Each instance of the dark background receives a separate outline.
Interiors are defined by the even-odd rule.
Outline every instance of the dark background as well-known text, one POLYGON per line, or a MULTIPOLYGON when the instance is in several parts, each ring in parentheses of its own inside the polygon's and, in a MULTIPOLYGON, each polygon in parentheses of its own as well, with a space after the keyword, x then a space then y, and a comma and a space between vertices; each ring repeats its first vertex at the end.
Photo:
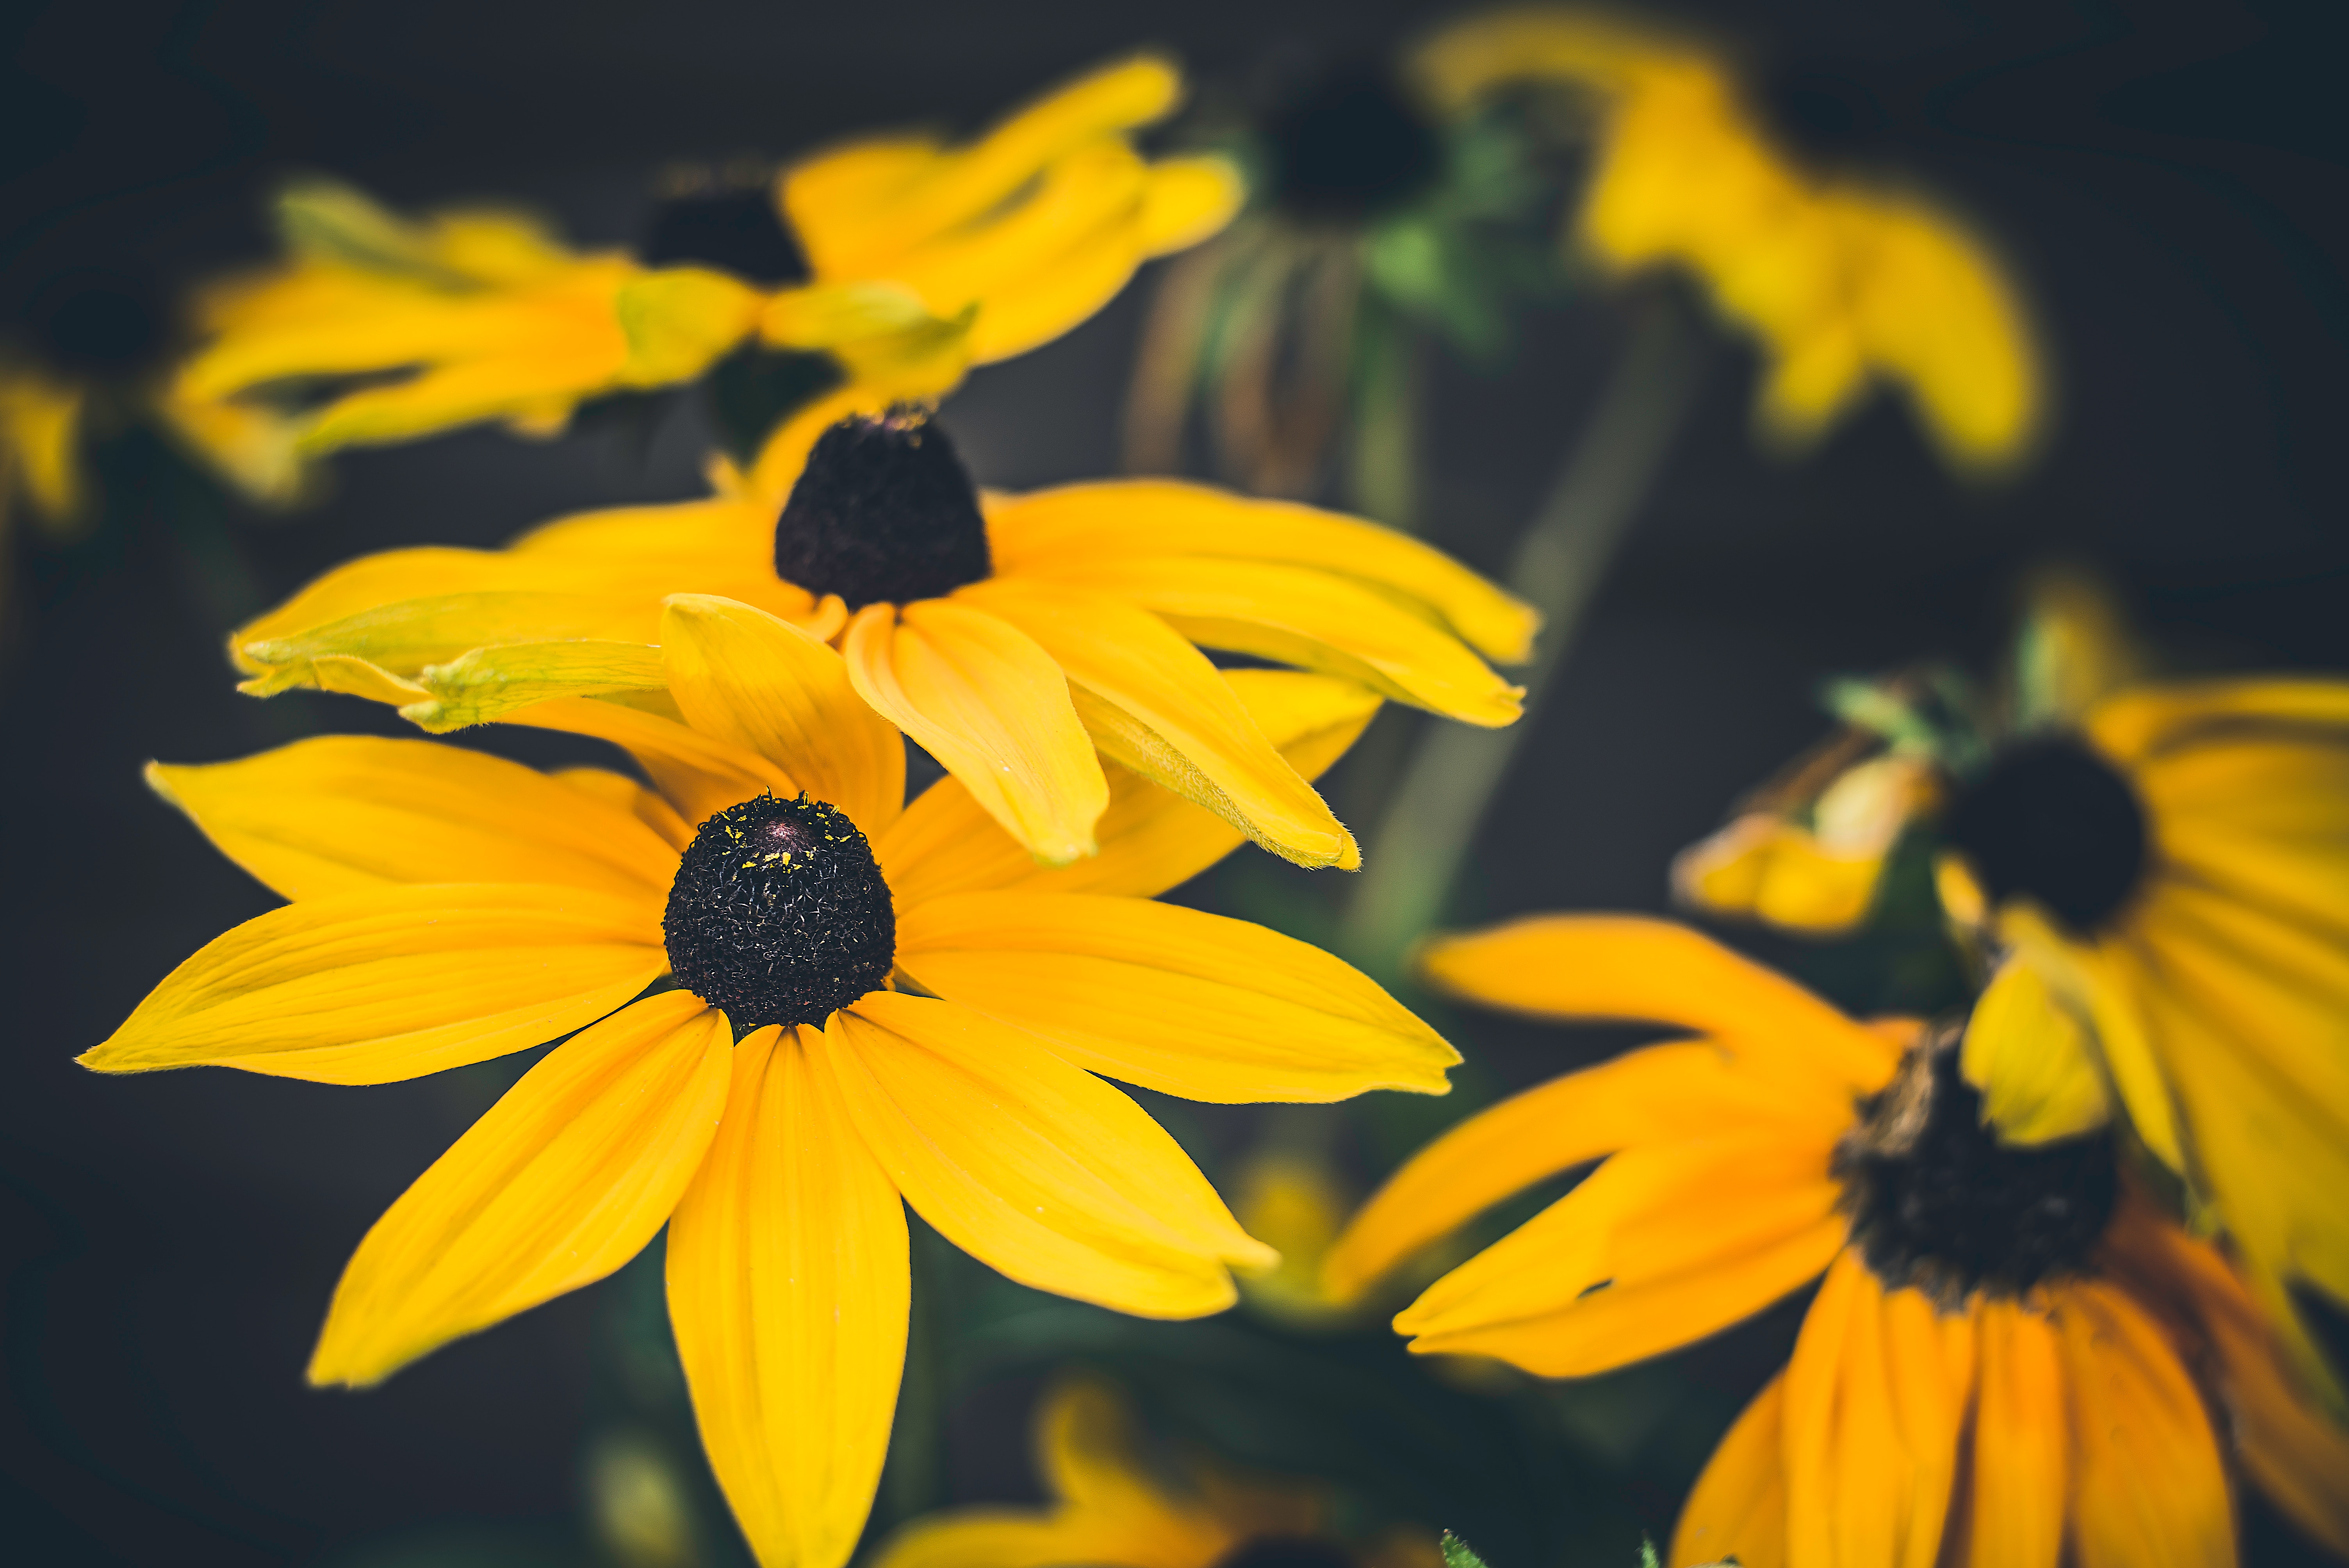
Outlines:
MULTIPOLYGON (((1991 229, 2028 282, 2058 373, 2059 425, 2034 470, 1988 490, 1949 481, 1899 406, 1881 400, 1798 464, 1762 457, 1747 436, 1751 358, 1729 346, 1477 850, 1456 918, 1566 906, 1661 909, 1666 860, 1818 729, 1816 681, 1935 652, 1988 655, 2018 567, 2054 554, 2099 562, 2189 663, 2347 666, 2349 232, 2349 13, 2323 5, 1807 3, 1689 9, 1750 50, 1788 123, 1838 156, 1913 170, 1991 229)), ((564 509, 694 494, 700 438, 688 412, 643 452, 607 434, 536 446, 487 431, 340 458, 326 506, 278 521, 232 505, 129 438, 109 456, 104 523, 78 542, 19 542, 0 639, 0 847, 10 1023, 0 1105, 0 1555, 45 1563, 364 1563, 450 1529, 485 1561, 537 1561, 576 1509, 582 1452, 618 1405, 607 1342, 643 1304, 644 1268, 454 1346, 365 1396, 308 1392, 299 1373, 336 1273, 368 1222, 511 1078, 493 1068, 362 1091, 202 1071, 103 1080, 70 1064, 187 952, 270 901, 140 787, 140 762, 222 758, 326 727, 386 727, 380 709, 305 695, 260 705, 233 694, 219 648, 225 628, 353 552, 411 542, 489 543, 564 509)), ((510 193, 542 204, 584 242, 629 240, 649 173, 667 159, 789 150, 906 119, 971 125, 1067 71, 1145 41, 1212 75, 1296 38, 1381 48, 1445 9, 1353 0, 1188 0, 1183 5, 434 4, 48 5, 9 9, 0 101, 0 315, 15 320, 58 273, 95 265, 174 284, 263 253, 260 195, 285 170, 333 170, 405 204, 510 193)), ((1622 324, 1603 298, 1534 315, 1499 379, 1438 367, 1429 514, 1453 549, 1495 570, 1606 374, 1622 324)), ((1565 1409, 1595 1489, 1589 1539, 1669 1530, 1674 1502, 1721 1425, 1784 1351, 1786 1310, 1757 1328, 1565 1409)), ((973 377, 945 417, 983 480, 1012 487, 1108 472, 1142 296, 1134 291, 1066 340, 973 377)), ((926 1482, 884 1498, 1023 1496, 1027 1372, 957 1393, 926 1482)), ((1488 1083, 1529 1083, 1589 1055, 1589 1041, 1449 1015, 1488 1083)), ((1235 861, 1200 892, 1314 923, 1324 893, 1255 861, 1235 861)), ((1185 1123, 1213 1173, 1254 1135, 1245 1116, 1185 1123)), ((2253 1511, 2254 1561, 2297 1555, 2283 1528, 2253 1511)), ((1342 814, 1368 820, 1341 771, 1330 784, 1342 814)))

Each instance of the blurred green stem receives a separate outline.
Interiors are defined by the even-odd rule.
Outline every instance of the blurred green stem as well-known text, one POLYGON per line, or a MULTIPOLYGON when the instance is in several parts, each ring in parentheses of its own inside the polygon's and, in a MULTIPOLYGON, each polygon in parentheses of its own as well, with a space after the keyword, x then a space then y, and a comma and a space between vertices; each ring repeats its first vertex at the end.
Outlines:
POLYGON ((1708 340, 1703 324, 1675 296, 1660 294, 1648 299, 1599 407, 1519 542, 1507 585, 1543 614, 1543 627, 1527 673, 1525 717, 1506 729, 1483 729, 1439 720, 1429 721, 1370 840, 1340 934, 1340 948, 1350 958, 1383 981, 1400 977, 1407 946, 1440 917, 1464 857, 1523 737, 1530 731, 1589 601, 1619 547, 1701 385, 1708 340))

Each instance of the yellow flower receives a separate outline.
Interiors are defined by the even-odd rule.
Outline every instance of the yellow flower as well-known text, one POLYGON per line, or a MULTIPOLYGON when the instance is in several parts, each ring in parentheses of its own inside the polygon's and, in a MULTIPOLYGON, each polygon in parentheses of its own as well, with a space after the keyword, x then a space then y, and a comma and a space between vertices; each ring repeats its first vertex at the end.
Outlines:
POLYGON ((980 1507, 949 1511, 904 1526, 884 1544, 872 1568, 1440 1568, 1435 1541, 1422 1533, 1395 1529, 1369 1542, 1350 1542, 1331 1526, 1329 1500, 1322 1488, 1247 1480, 1195 1459, 1171 1475, 1142 1449, 1128 1411, 1108 1389, 1095 1383, 1072 1380, 1049 1392, 1038 1418, 1039 1467, 1054 1501, 1044 1510, 980 1507))
MULTIPOLYGON (((839 1568, 856 1541, 881 1466, 904 1355, 909 1280, 902 1196, 947 1237, 1020 1283, 1146 1316, 1195 1317, 1234 1301, 1227 1267, 1271 1265, 1174 1140, 1100 1074, 1194 1099, 1333 1100, 1377 1087, 1440 1093, 1455 1052, 1364 977, 1318 950, 1252 925, 1150 900, 1239 841, 1221 821, 1126 774, 1117 783, 1099 858, 1064 872, 1040 870, 949 779, 905 806, 902 741, 856 697, 836 652, 767 614, 725 600, 679 597, 667 608, 661 646, 676 717, 574 697, 599 716, 515 715, 605 735, 628 749, 657 789, 594 769, 553 775, 433 741, 322 737, 235 763, 154 769, 150 777, 226 853, 292 902, 216 939, 175 970, 84 1063, 111 1072, 213 1064, 337 1084, 402 1080, 568 1035, 398 1200, 365 1238, 338 1286, 308 1372, 315 1383, 370 1385, 439 1346, 613 1272, 666 1226, 671 1318, 710 1462, 762 1563, 839 1568)), ((1309 771, 1332 760, 1369 716, 1360 692, 1322 677, 1255 672, 1232 681, 1309 771)))
MULTIPOLYGON (((1862 922, 1872 906, 1888 857, 1902 832, 1940 798, 1939 779, 1929 758, 1892 752, 1837 770, 1813 798, 1805 798, 1817 781, 1807 766, 1787 788, 1740 812, 1722 830, 1682 852, 1671 868, 1674 891, 1682 902, 1718 913, 1753 918, 1784 929, 1816 934, 1838 934, 1862 922)), ((1849 758, 1840 738, 1818 759, 1827 771, 1849 758)))
POLYGON ((840 643, 857 692, 964 782, 995 819, 1042 859, 1060 863, 1091 852, 1107 795, 1095 749, 1216 810, 1267 847, 1305 865, 1357 865, 1352 837, 1251 726, 1195 644, 1309 666, 1474 724, 1510 723, 1521 697, 1470 651, 1522 660, 1534 632, 1532 613, 1435 551, 1397 532, 1297 505, 1258 502, 1172 480, 1081 484, 1019 496, 978 497, 943 431, 911 414, 839 417, 866 401, 854 388, 823 400, 785 426, 747 478, 728 472, 716 500, 587 514, 546 525, 503 552, 409 549, 347 562, 232 636, 232 653, 257 695, 307 685, 395 701, 429 727, 454 727, 542 696, 556 665, 581 692, 657 685, 661 598, 676 591, 740 598, 840 643))
POLYGON ((1669 264, 1695 273, 1722 314, 1759 338, 1770 359, 1758 412, 1766 430, 1795 441, 1815 438, 1882 378, 1904 387, 1948 458, 1967 467, 2007 463, 2025 450, 2042 418, 2044 390, 2032 335, 2013 287, 1982 240, 1923 197, 1806 170, 1784 155, 1744 108, 1734 84, 1710 55, 1675 40, 1586 11, 1539 7, 1499 12, 1451 27, 1422 54, 1421 69, 1440 100, 1464 103, 1510 83, 1546 78, 1593 93, 1600 118, 1597 163, 1575 229, 1579 244, 1604 266, 1620 273, 1669 264))
MULTIPOLYGON (((1972 920, 2006 956, 1976 1014, 1964 1047, 1967 1076, 1988 1089, 1987 1112, 2011 1138, 2029 1141, 2095 1123, 2116 1100, 2146 1146, 2185 1177, 2241 1252, 2266 1307, 2290 1322, 2294 1282, 2349 1301, 2349 1060, 2339 1022, 2349 1010, 2349 683, 2275 677, 2129 686, 2092 706, 2075 727, 2046 729, 2012 743, 1958 792, 1943 821, 1942 903, 1955 919, 1972 920)), ((2303 1367, 2323 1376, 2314 1346, 2295 1335, 2303 1367)))
POLYGON ((81 511, 88 489, 79 459, 78 443, 86 391, 80 386, 25 363, 0 363, 0 538, 11 511, 20 497, 44 524, 53 529, 70 523, 81 511))
POLYGON ((1369 1203, 1331 1254, 1332 1287, 1357 1292, 1413 1252, 1514 1191, 1596 1159, 1599 1166, 1568 1196, 1433 1284, 1395 1320, 1416 1351, 1493 1356, 1547 1377, 1594 1375, 1699 1340, 1826 1274, 1786 1367, 1734 1424, 1686 1505, 1672 1552, 1682 1564, 1733 1554, 1750 1568, 1961 1563, 2003 1567, 2233 1562, 2233 1513, 2220 1434, 2230 1435, 2246 1470, 2304 1530, 2349 1553, 2349 1438, 2302 1401, 2282 1368, 2280 1345, 2220 1256, 2159 1216, 2119 1178, 2109 1134, 2021 1150, 1995 1139, 1956 1065, 1953 1032, 1853 1021, 1795 985, 1682 927, 1631 917, 1545 916, 1432 944, 1425 971, 1441 988, 1541 1017, 1654 1021, 1687 1034, 1531 1090, 1471 1119, 1411 1160, 1369 1203))
POLYGON ((854 379, 894 396, 939 396, 967 366, 1020 353, 1075 326, 1112 297, 1144 258, 1194 243, 1226 222, 1241 199, 1236 174, 1216 160, 1143 161, 1126 136, 1174 107, 1182 84, 1173 66, 1146 56, 1081 77, 962 148, 919 137, 871 138, 802 161, 779 176, 767 224, 800 275, 747 281, 714 265, 646 266, 619 253, 575 253, 532 219, 503 211, 448 211, 419 222, 400 218, 346 187, 316 183, 290 190, 280 207, 292 260, 202 292, 195 309, 206 344, 181 370, 176 395, 203 404, 269 392, 274 383, 362 378, 300 419, 299 446, 314 455, 348 444, 398 441, 478 420, 502 418, 528 432, 557 430, 583 398, 693 380, 743 342, 831 354, 854 379))

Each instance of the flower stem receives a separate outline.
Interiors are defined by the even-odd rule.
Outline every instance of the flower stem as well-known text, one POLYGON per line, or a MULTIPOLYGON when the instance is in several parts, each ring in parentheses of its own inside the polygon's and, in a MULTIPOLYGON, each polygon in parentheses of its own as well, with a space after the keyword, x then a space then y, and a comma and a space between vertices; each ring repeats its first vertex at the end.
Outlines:
POLYGON ((1657 295, 1648 300, 1594 417, 1588 424, 1520 540, 1507 581, 1512 591, 1540 611, 1544 624, 1526 681, 1525 717, 1510 727, 1489 730, 1431 720, 1376 826, 1340 934, 1340 947, 1353 961, 1383 980, 1399 977, 1408 945, 1439 918, 1477 827, 1570 646, 1584 611, 1622 542, 1702 380, 1708 339, 1703 325, 1675 296, 1657 295))

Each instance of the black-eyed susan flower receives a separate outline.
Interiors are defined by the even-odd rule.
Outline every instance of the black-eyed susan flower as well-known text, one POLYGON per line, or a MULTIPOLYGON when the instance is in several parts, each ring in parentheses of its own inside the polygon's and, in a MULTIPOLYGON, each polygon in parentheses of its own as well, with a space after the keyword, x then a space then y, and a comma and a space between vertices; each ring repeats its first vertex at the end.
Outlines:
POLYGON ((874 1568, 1053 1568, 1076 1563, 1121 1568, 1437 1568, 1442 1563, 1433 1535, 1394 1527, 1362 1540, 1338 1528, 1328 1487, 1245 1476, 1196 1453, 1172 1457, 1152 1452, 1119 1398, 1100 1383, 1072 1379, 1050 1390, 1038 1415, 1038 1466, 1051 1499, 1043 1510, 988 1507, 955 1509, 916 1521, 891 1535, 874 1560, 874 1568))
POLYGON ((693 381, 744 343, 831 356, 848 377, 893 396, 936 397, 954 386, 966 366, 1020 353, 1075 326, 1112 296, 1144 258, 1193 243, 1226 222, 1241 198, 1236 173, 1208 159, 1145 163, 1127 136, 1174 108, 1182 88, 1174 67, 1147 56, 1098 70, 1063 87, 964 146, 918 135, 865 138, 785 168, 746 224, 656 219, 653 243, 660 266, 616 252, 578 253, 537 222, 508 210, 453 211, 409 221, 345 187, 310 182, 288 190, 278 210, 290 260, 204 291, 195 311, 205 341, 177 378, 181 394, 206 404, 329 388, 297 418, 299 449, 313 455, 353 443, 398 441, 471 422, 500 418, 527 432, 555 430, 583 399, 693 381))
MULTIPOLYGON (((1226 823, 1123 774, 1095 859, 1062 872, 1039 869, 950 779, 905 805, 903 742, 855 694, 837 652, 754 607, 699 597, 670 603, 660 640, 674 716, 581 698, 658 787, 591 769, 554 776, 435 741, 323 737, 233 763, 155 769, 152 780, 228 854, 291 902, 216 939, 175 970, 85 1062, 108 1072, 212 1064, 335 1083, 392 1082, 568 1035, 397 1202, 363 1241, 339 1284, 308 1371, 316 1383, 370 1385, 439 1346, 613 1272, 667 1225, 670 1318, 712 1466, 762 1563, 838 1568, 854 1544, 877 1481, 904 1354, 909 1284, 903 1199, 954 1242, 1021 1283, 1147 1316, 1194 1317, 1234 1300, 1228 1269, 1272 1264, 1168 1135, 1104 1076, 1208 1100, 1339 1099, 1375 1086, 1438 1093, 1455 1054, 1419 1020, 1338 960, 1265 929, 1150 900, 1238 843, 1226 823)), ((1309 769, 1327 764, 1367 719, 1370 704, 1346 682, 1268 672, 1231 677, 1309 769)))
POLYGON ((1797 442, 1816 437, 1881 380, 1906 392, 1945 455, 1968 467, 2007 463, 2025 450, 2044 417, 2044 375, 2016 288, 1982 240, 1931 200, 1877 182, 1813 172, 1788 157, 1747 108, 1731 74, 1708 50, 1601 13, 1565 7, 1526 7, 1472 19, 1441 33, 1421 55, 1421 69, 1438 103, 1468 104, 1513 83, 1556 82, 1589 96, 1596 117, 1597 160, 1573 228, 1575 244, 1605 269, 1621 273, 1671 265, 1695 276, 1723 316, 1759 339, 1768 361, 1757 412, 1765 432, 1797 442))
POLYGON ((1305 865, 1357 865, 1353 839, 1248 722, 1199 647, 1232 650, 1348 677, 1381 695, 1480 725, 1506 724, 1521 696, 1476 656, 1523 659, 1534 631, 1531 612, 1445 557, 1407 537, 1351 518, 1167 481, 1116 481, 980 498, 942 430, 914 411, 836 418, 866 396, 852 388, 823 400, 783 428, 747 477, 727 472, 724 494, 708 501, 586 514, 544 526, 503 552, 398 551, 348 562, 232 636, 232 654, 257 694, 311 685, 396 701, 422 722, 450 728, 544 695, 656 686, 661 598, 671 592, 716 593, 756 604, 839 644, 858 693, 964 782, 995 819, 1047 861, 1090 854, 1107 794, 1096 749, 1224 815, 1263 845, 1305 865))
POLYGON ((2281 1342, 2219 1254, 2159 1215, 2120 1173, 2107 1131, 2020 1149, 1983 1125, 1980 1097, 1957 1068, 1955 1030, 1854 1021, 1792 983, 1682 927, 1636 917, 1545 916, 1430 944, 1425 975, 1444 990, 1547 1018, 1653 1021, 1688 1035, 1557 1080, 1475 1116, 1413 1158, 1373 1197, 1330 1256, 1332 1286, 1357 1292, 1415 1250, 1521 1188, 1598 1159, 1598 1168, 1565 1198, 1436 1282, 1395 1319, 1418 1351, 1492 1356, 1547 1377, 1598 1374, 1720 1331, 1824 1274, 1787 1367, 1737 1419, 1682 1512, 1673 1560, 1770 1565, 2230 1563, 2235 1535, 2227 1454, 2313 1537, 2349 1554, 2349 1437, 2309 1406, 2286 1372, 2281 1342))

